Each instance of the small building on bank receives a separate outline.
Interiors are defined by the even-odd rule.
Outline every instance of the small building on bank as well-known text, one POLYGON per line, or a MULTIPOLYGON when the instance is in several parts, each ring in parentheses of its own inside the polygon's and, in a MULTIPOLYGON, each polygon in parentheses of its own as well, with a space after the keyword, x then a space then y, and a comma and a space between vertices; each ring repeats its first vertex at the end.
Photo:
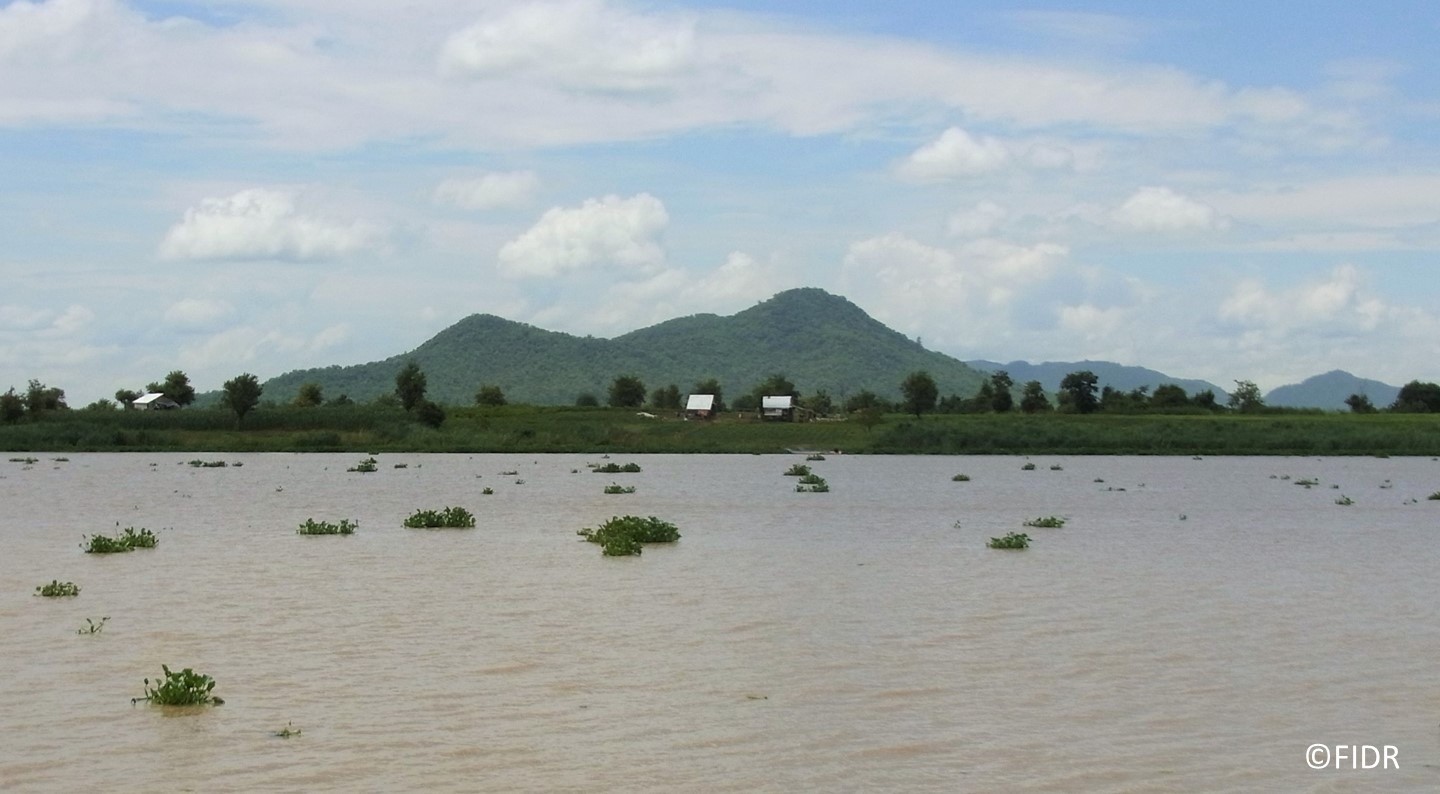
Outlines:
POLYGON ((796 421, 797 413, 794 398, 790 395, 778 395, 776 396, 763 396, 761 402, 761 419, 768 421, 796 421))
POLYGON ((132 407, 138 410, 164 410, 177 409, 181 406, 175 401, 164 394, 158 393, 148 393, 137 398, 131 403, 132 407))
POLYGON ((710 419, 714 417, 715 395, 709 394, 692 394, 688 396, 685 408, 685 419, 710 419))

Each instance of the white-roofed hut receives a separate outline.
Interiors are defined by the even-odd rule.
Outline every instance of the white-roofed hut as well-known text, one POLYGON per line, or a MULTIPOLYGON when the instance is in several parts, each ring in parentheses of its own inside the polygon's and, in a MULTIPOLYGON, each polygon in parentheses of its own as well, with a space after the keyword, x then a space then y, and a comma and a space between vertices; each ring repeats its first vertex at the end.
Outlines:
POLYGON ((692 394, 688 396, 685 408, 685 419, 694 419, 707 420, 714 417, 715 395, 711 394, 692 394))

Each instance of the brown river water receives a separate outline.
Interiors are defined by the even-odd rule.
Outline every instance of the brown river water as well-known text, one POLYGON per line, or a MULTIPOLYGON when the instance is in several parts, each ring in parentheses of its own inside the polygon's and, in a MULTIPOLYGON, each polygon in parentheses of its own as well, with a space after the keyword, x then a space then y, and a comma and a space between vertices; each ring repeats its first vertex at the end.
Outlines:
POLYGON ((831 493, 798 493, 784 471, 802 455, 615 456, 642 465, 641 474, 592 474, 596 455, 380 455, 377 473, 346 473, 363 454, 132 454, 45 455, 0 465, 0 783, 4 791, 531 791, 552 792, 1033 791, 1440 791, 1440 500, 1440 462, 1427 458, 1035 457, 1031 472, 1020 457, 832 457, 809 465, 830 482, 831 493), (679 525, 683 539, 632 558, 606 558, 575 531, 621 514, 656 515, 679 525), (165 663, 213 675, 221 707, 168 708, 130 702, 165 663), (117 555, 84 554, 81 535, 116 532, 117 524, 156 531, 158 548, 117 555), (479 518, 472 530, 411 530, 400 524, 415 509, 463 505, 479 518), (296 535, 304 519, 360 521, 353 537, 296 535), (35 598, 34 587, 56 578, 82 587, 77 598, 35 598), (988 550, 986 539, 1015 530, 1030 534, 1027 551, 988 550), (1355 768, 1367 745, 1393 754, 1387 768, 1355 768), (1062 529, 1022 528, 1022 521, 1052 514, 1068 519, 1062 529), (634 495, 603 495, 609 482, 638 486, 634 495), (79 636, 77 629, 104 616, 103 632, 79 636), (190 468, 192 457, 244 466, 190 468))

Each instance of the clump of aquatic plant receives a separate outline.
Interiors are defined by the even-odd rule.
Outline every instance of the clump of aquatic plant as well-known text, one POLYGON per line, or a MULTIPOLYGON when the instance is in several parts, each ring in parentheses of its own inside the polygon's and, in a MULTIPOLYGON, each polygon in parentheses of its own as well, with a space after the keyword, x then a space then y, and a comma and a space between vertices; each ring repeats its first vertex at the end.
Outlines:
POLYGON ((807 456, 806 461, 812 462, 823 461, 827 458, 822 454, 817 453, 813 453, 807 456))
POLYGON ((1028 547, 1030 539, 1028 535, 1024 533, 1011 532, 1002 537, 992 537, 987 544, 989 548, 996 549, 1024 549, 1028 547))
POLYGON ((621 465, 611 462, 603 465, 595 466, 591 469, 595 473, 637 473, 643 470, 638 464, 632 462, 621 465))
POLYGON ((605 494, 626 494, 635 493, 637 489, 635 486, 623 486, 613 483, 605 486, 604 491, 605 494))
POLYGON ((803 464, 797 463, 790 466, 790 468, 784 472, 784 476, 790 476, 803 477, 811 474, 811 468, 803 464))
POLYGON ((188 462, 188 466, 199 468, 220 468, 227 467, 228 464, 224 461, 219 460, 215 461, 207 461, 196 459, 188 462))
POLYGON ((98 623, 89 618, 86 618, 86 626, 77 629, 77 634, 84 635, 92 635, 100 633, 109 619, 108 616, 100 619, 98 623))
POLYGON ((1035 463, 1027 462, 1020 468, 1024 471, 1032 471, 1036 469, 1035 463))
POLYGON ((795 488, 796 492, 807 493, 825 493, 830 491, 828 483, 823 477, 813 474, 807 474, 800 478, 795 488))
POLYGON ((1427 500, 1436 501, 1440 501, 1440 491, 1436 491, 1431 494, 1427 497, 1427 500))
POLYGON ((176 706, 201 705, 222 705, 224 700, 211 694, 216 683, 212 677, 198 673, 189 667, 179 671, 171 671, 166 664, 161 666, 165 677, 152 683, 150 679, 145 679, 145 696, 132 699, 132 705, 142 701, 147 701, 155 705, 176 706))
POLYGON ((296 534, 307 535, 352 535, 358 527, 358 521, 352 521, 348 519, 342 519, 338 523, 322 521, 318 522, 308 517, 305 522, 299 525, 296 534))
POLYGON ((370 473, 378 471, 378 462, 373 456, 365 458, 353 467, 348 468, 346 472, 370 473))
POLYGON ((1042 528, 1062 528, 1066 522, 1066 519, 1056 516, 1046 516, 1025 521, 1023 526, 1042 528))
POLYGON ((80 589, 74 582, 60 582, 57 580, 51 580, 53 582, 35 587, 35 595, 43 597, 67 597, 78 596, 80 589))
POLYGON ((1342 506, 1349 506, 1354 504, 1354 500, 1347 496, 1342 494, 1339 498, 1335 499, 1335 504, 1342 506))
POLYGON ((137 548, 154 548, 158 543, 158 539, 154 533, 146 528, 126 527, 115 536, 110 536, 98 534, 90 536, 81 544, 83 549, 88 553, 104 554, 109 553, 125 553, 137 548))
POLYGON ((599 544, 604 556, 629 556, 642 554, 642 543, 668 543, 678 541, 680 534, 676 525, 653 516, 645 517, 628 515, 613 517, 594 529, 584 528, 576 533, 589 542, 599 544))
POLYGON ((498 473, 502 476, 514 476, 518 474, 518 470, 505 470, 498 473))
POLYGON ((123 529, 119 539, 130 548, 154 548, 158 543, 158 539, 154 533, 148 529, 143 527, 137 530, 133 527, 128 527, 123 529))
POLYGON ((1319 484, 1319 480, 1315 479, 1302 478, 1294 481, 1294 484, 1308 488, 1319 484))
POLYGON ((37 458, 31 457, 27 457, 23 458, 10 458, 8 462, 17 463, 21 463, 27 465, 32 465, 39 462, 37 458))
POLYGON ((273 736, 286 739, 293 737, 302 735, 302 729, 293 727, 293 722, 287 720, 287 725, 280 730, 272 733, 273 736))
POLYGON ((951 479, 955 482, 967 482, 971 481, 971 477, 966 474, 961 473, 959 474, 955 474, 951 479))
POLYGON ((1052 464, 1049 468, 1053 471, 1059 471, 1063 470, 1063 466, 1059 464, 1052 464))
POLYGON ((70 458, 61 456, 63 457, 57 457, 50 459, 54 462, 60 463, 61 462, 69 462, 70 458))
POLYGON ((484 495, 493 495, 494 493, 493 488, 487 486, 482 489, 481 494, 484 495))
POLYGON ((403 525, 409 528, 470 528, 476 525, 475 516, 462 507, 446 507, 438 511, 434 510, 419 510, 404 520, 403 525))
POLYGON ((393 469, 407 469, 409 464, 405 463, 397 463, 393 465, 393 469))

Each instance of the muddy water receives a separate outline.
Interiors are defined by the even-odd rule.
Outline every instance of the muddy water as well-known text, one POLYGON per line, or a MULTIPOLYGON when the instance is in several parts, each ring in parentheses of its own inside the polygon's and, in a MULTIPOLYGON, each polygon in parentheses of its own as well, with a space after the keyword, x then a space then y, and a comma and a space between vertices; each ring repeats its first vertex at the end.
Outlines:
POLYGON ((1037 457, 1032 472, 1014 457, 843 457, 813 463, 833 492, 799 495, 782 472, 800 456, 634 456, 641 474, 594 475, 595 455, 382 455, 377 473, 346 473, 363 455, 199 455, 244 465, 205 469, 183 465, 193 454, 36 455, 37 464, 0 463, 0 788, 9 791, 1250 791, 1433 790, 1440 787, 1440 500, 1440 463, 1427 459, 1037 457), (620 512, 660 516, 680 525, 683 540, 635 558, 607 559, 574 532, 620 512), (227 705, 203 710, 130 705, 162 663, 211 674, 227 705), (1305 749, 1313 743, 1395 746, 1400 769, 1311 771, 1305 749), (118 524, 156 530, 160 546, 124 555, 84 555, 80 537, 118 524), (464 505, 480 518, 476 530, 426 531, 400 527, 412 510, 464 505), (300 537, 293 531, 303 519, 360 521, 354 537, 300 537), (986 549, 987 537, 1026 530, 1034 543, 1022 553, 986 549), (33 598, 34 586, 57 578, 82 586, 75 599, 33 598), (1054 514, 1069 519, 1063 529, 1023 529, 1022 520, 1054 514), (100 635, 76 635, 86 618, 110 617, 100 635), (637 485, 637 494, 603 495, 608 482, 637 485), (290 740, 271 735, 288 724, 303 732, 290 740))

